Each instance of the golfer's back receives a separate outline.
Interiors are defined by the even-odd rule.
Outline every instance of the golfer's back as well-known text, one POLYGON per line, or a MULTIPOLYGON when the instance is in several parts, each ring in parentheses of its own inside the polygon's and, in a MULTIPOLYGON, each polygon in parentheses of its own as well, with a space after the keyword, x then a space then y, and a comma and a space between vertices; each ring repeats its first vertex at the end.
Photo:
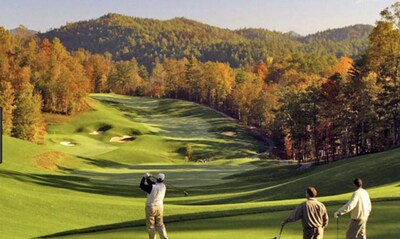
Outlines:
POLYGON ((327 226, 328 222, 328 218, 326 209, 324 205, 320 202, 313 198, 306 201, 303 205, 304 209, 303 220, 302 220, 304 229, 305 228, 324 228, 327 226))
POLYGON ((152 185, 152 189, 150 194, 147 194, 147 200, 146 205, 149 206, 163 205, 163 200, 165 196, 166 191, 166 187, 164 183, 159 183, 159 182, 157 183, 152 185))

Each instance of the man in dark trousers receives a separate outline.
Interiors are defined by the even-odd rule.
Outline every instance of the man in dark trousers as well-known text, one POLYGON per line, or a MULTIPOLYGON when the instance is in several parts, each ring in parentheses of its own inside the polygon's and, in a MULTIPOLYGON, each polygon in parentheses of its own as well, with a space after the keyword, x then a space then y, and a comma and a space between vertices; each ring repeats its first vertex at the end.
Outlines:
POLYGON ((340 215, 347 214, 345 213, 351 212, 351 220, 349 224, 349 227, 346 234, 346 239, 367 239, 366 232, 366 226, 368 218, 372 209, 370 198, 368 193, 363 187, 363 182, 361 178, 357 178, 353 180, 353 184, 355 188, 355 190, 351 198, 344 206, 334 213, 334 217, 336 218, 340 215))
POLYGON ((283 225, 289 222, 293 222, 302 219, 303 231, 303 239, 323 239, 324 228, 326 228, 328 224, 328 216, 326 208, 323 204, 316 199, 317 195, 317 190, 313 187, 309 187, 306 191, 306 195, 307 201, 297 206, 295 210, 283 221, 282 225, 283 225))
POLYGON ((163 220, 163 200, 165 196, 166 191, 166 187, 164 183, 165 177, 164 173, 159 173, 156 178, 156 182, 154 182, 150 179, 151 175, 149 173, 145 173, 140 183, 140 187, 143 191, 147 192, 147 198, 145 210, 146 216, 146 222, 149 238, 150 239, 156 239, 156 228, 161 239, 168 239, 166 229, 163 220))

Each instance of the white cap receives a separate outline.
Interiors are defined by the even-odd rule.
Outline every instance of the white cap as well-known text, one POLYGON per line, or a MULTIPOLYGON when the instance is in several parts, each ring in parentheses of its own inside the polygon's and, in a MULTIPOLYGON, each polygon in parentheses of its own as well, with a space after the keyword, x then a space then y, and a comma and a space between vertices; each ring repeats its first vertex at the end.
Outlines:
POLYGON ((165 174, 161 173, 160 172, 157 176, 157 179, 160 181, 164 181, 165 177, 165 174))

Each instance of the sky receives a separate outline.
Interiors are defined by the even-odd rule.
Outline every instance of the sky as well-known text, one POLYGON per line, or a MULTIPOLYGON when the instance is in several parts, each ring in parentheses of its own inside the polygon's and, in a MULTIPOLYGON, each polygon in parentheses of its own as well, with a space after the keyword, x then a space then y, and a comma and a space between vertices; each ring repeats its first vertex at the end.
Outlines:
POLYGON ((374 25, 376 21, 380 19, 379 13, 396 2, 396 0, 0 0, 0 25, 8 29, 12 29, 22 25, 33 30, 45 32, 53 28, 59 28, 67 23, 98 18, 108 13, 117 13, 130 16, 165 20, 177 17, 183 17, 214 26, 231 29, 250 28, 261 28, 283 32, 294 31, 302 35, 311 34, 320 31, 357 24, 369 24, 374 25))

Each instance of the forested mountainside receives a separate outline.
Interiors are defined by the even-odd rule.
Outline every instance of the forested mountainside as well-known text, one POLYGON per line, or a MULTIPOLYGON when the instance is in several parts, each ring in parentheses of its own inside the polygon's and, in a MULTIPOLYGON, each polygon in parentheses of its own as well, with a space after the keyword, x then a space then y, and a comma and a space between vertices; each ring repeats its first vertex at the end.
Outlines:
POLYGON ((330 66, 339 58, 345 54, 355 59, 365 48, 368 42, 368 34, 372 31, 372 26, 364 25, 358 25, 337 29, 329 30, 304 37, 294 37, 293 35, 262 29, 249 28, 236 30, 222 29, 184 18, 176 18, 164 21, 151 19, 139 18, 110 13, 97 19, 72 23, 39 35, 41 39, 47 38, 51 40, 58 37, 70 52, 82 48, 94 53, 103 54, 107 52, 112 55, 113 60, 128 60, 135 58, 140 65, 144 65, 150 70, 157 60, 162 62, 165 58, 175 58, 180 59, 194 56, 202 62, 211 61, 216 61, 228 63, 233 67, 245 66, 273 60, 278 61, 289 61, 306 73, 320 73, 330 66))
POLYGON ((259 29, 244 29, 233 31, 214 27, 182 18, 165 21, 135 18, 112 14, 93 20, 74 23, 48 33, 54 35, 54 39, 45 39, 45 33, 38 36, 20 34, 14 35, 0 26, 0 61, 4 63, 0 71, 0 104, 3 108, 3 130, 5 134, 40 143, 46 133, 41 113, 72 114, 85 110, 85 99, 90 92, 145 96, 156 98, 173 98, 187 100, 206 105, 235 117, 243 124, 257 129, 259 134, 268 137, 277 156, 302 160, 326 161, 389 149, 400 145, 399 97, 398 78, 399 60, 399 32, 396 13, 387 10, 367 38, 368 26, 356 26, 322 32, 305 37, 259 29), (362 42, 366 47, 360 54, 361 58, 357 61, 357 55, 348 54, 363 46, 356 42, 362 42), (77 51, 71 48, 71 42, 75 42, 77 51), (121 60, 123 55, 129 60, 121 60))

